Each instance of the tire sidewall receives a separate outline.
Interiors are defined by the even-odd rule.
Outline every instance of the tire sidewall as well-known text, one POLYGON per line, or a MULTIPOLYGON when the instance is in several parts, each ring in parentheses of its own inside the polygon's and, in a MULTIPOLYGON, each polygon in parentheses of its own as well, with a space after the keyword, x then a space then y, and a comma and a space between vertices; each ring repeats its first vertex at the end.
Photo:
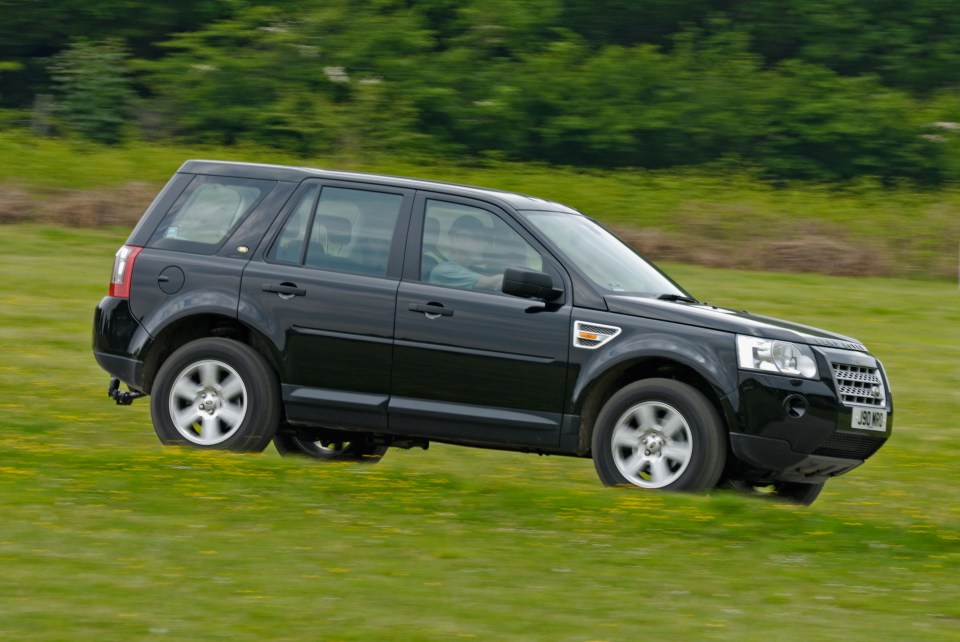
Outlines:
POLYGON ((151 415, 156 433, 161 442, 168 445, 183 445, 197 448, 246 452, 258 452, 263 450, 275 434, 281 416, 279 389, 277 378, 262 356, 247 345, 234 340, 219 338, 205 338, 186 343, 169 356, 159 369, 151 395, 151 415), (184 437, 177 429, 170 415, 170 397, 173 385, 182 372, 195 363, 207 360, 219 361, 233 368, 242 380, 246 390, 246 413, 239 427, 228 439, 213 445, 197 444, 184 437))
POLYGON ((683 416, 690 431, 692 446, 692 453, 685 470, 677 479, 657 490, 676 491, 704 491, 712 488, 720 477, 726 458, 726 439, 719 413, 701 392, 689 385, 678 381, 666 379, 648 379, 627 385, 612 396, 602 408, 596 422, 592 440, 592 454, 597 473, 603 483, 610 486, 635 486, 621 472, 615 463, 612 442, 614 431, 619 421, 630 408, 645 402, 658 402, 670 406, 683 416))

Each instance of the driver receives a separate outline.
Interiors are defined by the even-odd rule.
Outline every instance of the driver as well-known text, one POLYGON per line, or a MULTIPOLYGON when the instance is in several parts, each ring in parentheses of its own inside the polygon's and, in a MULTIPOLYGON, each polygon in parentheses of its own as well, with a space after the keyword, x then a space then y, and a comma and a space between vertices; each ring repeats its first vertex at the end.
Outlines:
POLYGON ((477 218, 470 215, 462 215, 453 222, 448 233, 449 247, 447 259, 434 267, 429 274, 429 282, 459 288, 498 291, 502 288, 502 275, 485 276, 471 268, 481 262, 489 237, 489 229, 477 218))

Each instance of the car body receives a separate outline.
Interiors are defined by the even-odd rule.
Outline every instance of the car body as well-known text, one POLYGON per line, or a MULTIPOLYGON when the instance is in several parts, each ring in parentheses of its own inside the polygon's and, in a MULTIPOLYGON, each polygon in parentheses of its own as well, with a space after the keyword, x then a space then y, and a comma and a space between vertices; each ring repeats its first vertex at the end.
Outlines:
POLYGON ((786 499, 810 503, 826 480, 855 468, 882 446, 892 432, 892 397, 882 365, 857 340, 809 327, 701 303, 592 219, 560 203, 502 191, 397 177, 248 163, 188 160, 163 188, 117 254, 110 292, 96 308, 93 347, 97 362, 114 378, 110 393, 120 404, 149 393, 156 432, 163 442, 239 450, 261 450, 272 438, 282 453, 375 462, 388 447, 424 446, 433 442, 593 458, 602 482, 653 488, 701 491, 722 483, 753 491, 763 486, 786 499))

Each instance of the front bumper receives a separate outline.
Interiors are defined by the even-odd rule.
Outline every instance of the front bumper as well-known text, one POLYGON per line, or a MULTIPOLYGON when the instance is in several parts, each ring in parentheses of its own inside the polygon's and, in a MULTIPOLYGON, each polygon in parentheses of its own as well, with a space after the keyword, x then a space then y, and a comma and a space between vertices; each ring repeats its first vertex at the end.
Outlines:
POLYGON ((791 481, 809 483, 818 483, 847 472, 859 466, 886 441, 885 437, 850 435, 839 433, 812 453, 799 453, 793 450, 788 442, 783 440, 735 433, 730 435, 732 450, 743 470, 739 471, 742 476, 756 482, 771 481, 791 481))
POLYGON ((740 476, 756 481, 789 481, 817 483, 852 470, 874 454, 890 437, 893 424, 893 409, 886 377, 879 363, 869 355, 842 350, 817 348, 820 373, 830 373, 818 380, 807 380, 755 372, 741 372, 738 390, 737 429, 730 433, 730 444, 740 476), (852 405, 847 400, 851 389, 838 383, 834 365, 839 362, 871 367, 879 373, 882 390, 874 409, 886 411, 886 425, 883 431, 862 429, 853 426, 853 405, 860 405, 859 399, 852 405), (841 401, 841 389, 845 397, 841 401))

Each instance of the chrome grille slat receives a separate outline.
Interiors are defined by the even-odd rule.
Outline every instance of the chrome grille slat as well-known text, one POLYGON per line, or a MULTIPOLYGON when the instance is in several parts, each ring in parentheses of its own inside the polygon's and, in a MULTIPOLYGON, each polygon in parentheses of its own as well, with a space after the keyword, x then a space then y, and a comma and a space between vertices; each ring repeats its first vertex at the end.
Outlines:
POLYGON ((831 364, 839 395, 843 404, 849 406, 857 405, 864 406, 884 407, 886 405, 885 390, 883 379, 878 368, 834 362, 831 364))

